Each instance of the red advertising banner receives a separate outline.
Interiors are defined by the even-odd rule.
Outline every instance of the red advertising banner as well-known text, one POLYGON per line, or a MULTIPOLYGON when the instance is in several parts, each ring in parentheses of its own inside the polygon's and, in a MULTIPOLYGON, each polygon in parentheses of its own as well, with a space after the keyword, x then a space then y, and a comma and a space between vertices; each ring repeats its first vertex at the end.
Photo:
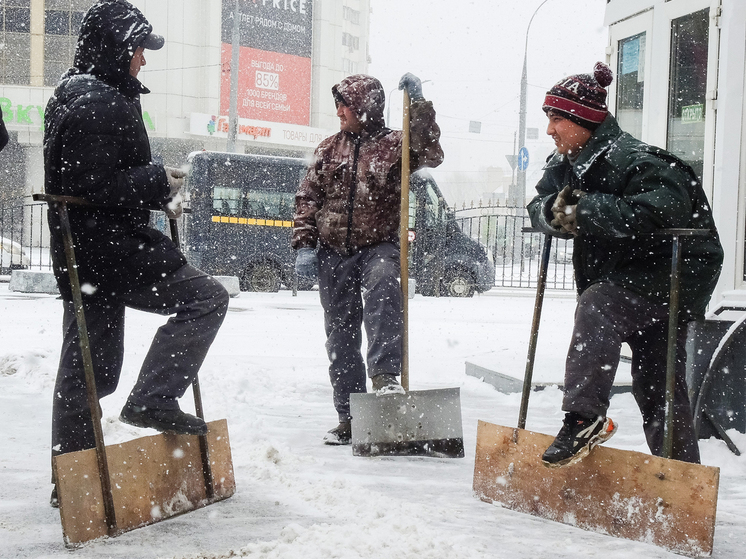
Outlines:
MULTIPOLYGON (((240 47, 239 58, 240 73, 238 83, 238 117, 273 122, 295 124, 308 126, 310 121, 310 105, 311 59, 291 55, 240 47)), ((231 45, 223 43, 222 56, 221 114, 228 114, 230 107, 230 70, 232 51, 231 45)))
MULTIPOLYGON (((310 125, 310 108, 313 0, 238 0, 240 15, 238 28, 239 36, 238 116, 242 118, 306 126, 310 125)), ((220 113, 225 115, 230 113, 232 44, 235 19, 236 0, 222 0, 222 67, 220 113)))

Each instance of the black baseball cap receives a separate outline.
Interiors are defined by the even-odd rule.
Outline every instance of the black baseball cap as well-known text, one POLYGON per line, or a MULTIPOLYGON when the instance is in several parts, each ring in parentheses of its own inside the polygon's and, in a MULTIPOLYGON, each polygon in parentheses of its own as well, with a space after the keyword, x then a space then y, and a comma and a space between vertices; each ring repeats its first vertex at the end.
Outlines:
POLYGON ((144 49, 155 50, 159 50, 164 46, 165 40, 163 36, 153 33, 149 33, 143 40, 140 44, 144 49))

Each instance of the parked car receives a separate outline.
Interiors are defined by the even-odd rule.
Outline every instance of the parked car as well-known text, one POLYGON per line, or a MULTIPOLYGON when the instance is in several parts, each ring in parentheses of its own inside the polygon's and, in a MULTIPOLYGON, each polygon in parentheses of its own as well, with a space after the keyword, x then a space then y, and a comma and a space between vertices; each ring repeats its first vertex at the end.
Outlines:
POLYGON ((23 269, 28 268, 30 261, 28 255, 20 244, 4 237, 0 237, 0 274, 7 275, 14 269, 23 269))

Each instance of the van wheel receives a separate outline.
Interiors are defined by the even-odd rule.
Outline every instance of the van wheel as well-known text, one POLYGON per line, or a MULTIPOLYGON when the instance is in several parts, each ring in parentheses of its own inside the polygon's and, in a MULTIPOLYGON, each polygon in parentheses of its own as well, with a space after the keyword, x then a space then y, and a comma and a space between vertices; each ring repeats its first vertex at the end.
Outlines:
POLYGON ((270 262, 259 262, 248 267, 241 279, 240 289, 244 291, 265 292, 275 292, 279 291, 281 280, 280 271, 270 262))
POLYGON ((452 268, 447 271, 443 279, 443 286, 442 295, 453 297, 473 297, 475 290, 475 283, 471 274, 466 270, 459 268, 452 268))

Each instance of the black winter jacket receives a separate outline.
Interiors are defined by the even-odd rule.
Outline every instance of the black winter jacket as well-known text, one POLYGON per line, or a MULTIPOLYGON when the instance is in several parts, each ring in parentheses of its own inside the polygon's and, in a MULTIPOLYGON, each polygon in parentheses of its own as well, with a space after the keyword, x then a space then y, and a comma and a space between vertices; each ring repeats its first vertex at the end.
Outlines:
MULTIPOLYGON (((82 24, 74 65, 58 84, 46 108, 44 148, 46 192, 50 194, 78 196, 94 203, 112 207, 105 210, 70 206, 69 213, 75 244, 78 272, 86 295, 105 296, 136 290, 152 283, 184 265, 186 260, 169 238, 149 226, 149 211, 129 208, 159 208, 168 198, 169 188, 164 167, 152 162, 148 137, 142 118, 138 95, 149 92, 138 80, 129 74, 130 61, 137 46, 153 29, 139 10, 122 0, 107 0, 96 5, 87 13, 82 24)), ((71 294, 58 217, 54 211, 49 211, 54 271, 64 299, 71 300, 71 294)))
POLYGON ((723 259, 723 253, 708 201, 699 181, 691 167, 670 153, 639 141, 621 130, 613 116, 609 115, 591 137, 573 166, 564 155, 554 154, 548 160, 543 177, 536 186, 538 194, 528 205, 533 227, 554 235, 559 233, 550 223, 553 217, 551 207, 559 191, 567 184, 586 193, 578 202, 576 219, 578 234, 574 239, 573 260, 576 284, 580 293, 593 283, 605 281, 622 286, 657 303, 669 304, 672 248, 671 237, 653 234, 662 228, 693 228, 711 230, 711 235, 682 239, 681 318, 685 321, 702 317, 718 279, 723 259))

